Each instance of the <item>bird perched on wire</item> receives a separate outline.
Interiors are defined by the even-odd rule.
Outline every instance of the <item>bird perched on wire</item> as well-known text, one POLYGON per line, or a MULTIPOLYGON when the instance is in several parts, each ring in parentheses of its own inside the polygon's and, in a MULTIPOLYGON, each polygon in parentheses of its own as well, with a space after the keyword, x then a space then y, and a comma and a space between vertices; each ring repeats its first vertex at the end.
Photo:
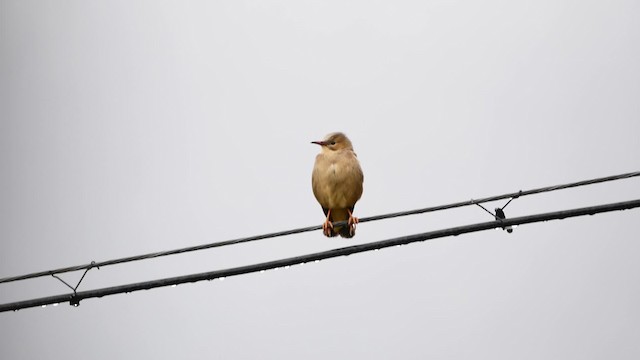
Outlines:
POLYGON ((355 228, 359 218, 353 216, 354 206, 361 196, 363 191, 363 174, 351 142, 344 133, 336 132, 327 135, 322 141, 311 142, 321 146, 321 152, 317 155, 312 175, 312 188, 315 197, 320 204, 326 217, 323 227, 324 236, 331 237, 338 235, 345 238, 352 238, 355 234, 355 228), (333 222, 347 221, 347 225, 340 225, 334 226, 333 222))

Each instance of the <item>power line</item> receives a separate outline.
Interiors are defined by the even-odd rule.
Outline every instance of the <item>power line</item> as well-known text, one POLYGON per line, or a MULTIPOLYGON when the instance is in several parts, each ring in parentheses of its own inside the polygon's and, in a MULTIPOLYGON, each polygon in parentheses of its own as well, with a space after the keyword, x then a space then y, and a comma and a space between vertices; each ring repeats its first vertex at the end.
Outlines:
POLYGON ((512 199, 525 196, 566 189, 571 188, 624 179, 640 176, 640 171, 604 177, 564 184, 545 187, 512 193, 487 197, 479 199, 472 199, 468 201, 463 201, 455 203, 413 210, 393 213, 360 219, 360 222, 373 221, 398 217, 425 213, 473 205, 505 199, 512 199))
MULTIPOLYGON (((102 267, 130 262, 143 260, 225 246, 302 233, 321 229, 322 225, 316 225, 295 229, 211 243, 158 252, 150 253, 111 260, 44 271, 17 276, 1 278, 0 284, 63 273, 102 267)), ((406 211, 361 218, 360 223, 419 214, 450 209, 505 199, 512 199, 524 196, 606 182, 640 176, 640 171, 604 177, 570 183, 499 195, 436 206, 406 211)), ((346 225, 346 221, 336 223, 333 225, 346 225)))
POLYGON ((502 227, 519 225, 574 217, 635 208, 640 207, 640 199, 630 201, 531 215, 450 228, 351 246, 266 262, 220 270, 155 280, 80 292, 70 294, 53 296, 4 304, 0 304, 0 312, 15 311, 26 308, 50 305, 68 302, 72 305, 78 306, 81 300, 118 294, 195 282, 222 278, 312 262, 400 245, 475 232, 502 227))

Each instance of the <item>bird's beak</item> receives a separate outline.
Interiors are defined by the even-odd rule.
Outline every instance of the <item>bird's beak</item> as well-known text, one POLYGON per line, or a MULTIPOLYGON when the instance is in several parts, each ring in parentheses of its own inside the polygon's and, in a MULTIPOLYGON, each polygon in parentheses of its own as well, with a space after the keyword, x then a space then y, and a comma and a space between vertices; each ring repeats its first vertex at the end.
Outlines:
POLYGON ((324 146, 328 144, 324 141, 313 141, 310 143, 316 144, 322 146, 324 146))

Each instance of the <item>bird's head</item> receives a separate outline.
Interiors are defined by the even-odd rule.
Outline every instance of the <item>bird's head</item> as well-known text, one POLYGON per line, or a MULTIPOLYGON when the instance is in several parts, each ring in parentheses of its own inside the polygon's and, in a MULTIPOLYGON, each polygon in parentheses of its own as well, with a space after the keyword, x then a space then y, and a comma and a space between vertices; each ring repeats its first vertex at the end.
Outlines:
POLYGON ((327 135, 322 141, 313 141, 312 143, 320 145, 323 149, 327 149, 331 151, 335 151, 345 149, 353 150, 351 142, 345 134, 340 132, 336 132, 327 135))

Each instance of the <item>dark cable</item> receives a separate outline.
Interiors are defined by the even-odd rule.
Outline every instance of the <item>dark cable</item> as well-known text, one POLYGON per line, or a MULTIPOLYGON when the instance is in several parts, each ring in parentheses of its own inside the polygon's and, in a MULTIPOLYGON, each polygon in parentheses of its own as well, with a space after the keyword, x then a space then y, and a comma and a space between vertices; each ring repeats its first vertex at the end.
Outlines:
POLYGON ((136 291, 196 282, 204 280, 222 279, 226 277, 251 273, 317 261, 400 245, 475 232, 507 226, 512 226, 587 215, 592 215, 606 212, 631 209, 640 207, 640 199, 630 201, 552 212, 519 217, 455 227, 368 243, 329 250, 300 256, 226 269, 175 277, 135 283, 62 295, 53 296, 4 304, 0 304, 0 312, 11 311, 27 308, 67 302, 74 306, 78 306, 81 300, 136 291))
MULTIPOLYGON (((100 267, 160 257, 207 249, 225 246, 290 235, 322 229, 321 225, 312 226, 260 235, 193 246, 177 249, 127 257, 84 265, 74 266, 10 277, 0 278, 0 284, 10 282, 75 271, 84 270, 93 267, 100 267)), ((362 218, 358 219, 360 223, 379 220, 419 214, 456 208, 504 199, 536 194, 570 188, 617 180, 640 176, 640 171, 559 185, 552 186, 477 199, 407 211, 398 212, 362 218)), ((346 221, 333 223, 335 225, 346 225, 346 221)))

